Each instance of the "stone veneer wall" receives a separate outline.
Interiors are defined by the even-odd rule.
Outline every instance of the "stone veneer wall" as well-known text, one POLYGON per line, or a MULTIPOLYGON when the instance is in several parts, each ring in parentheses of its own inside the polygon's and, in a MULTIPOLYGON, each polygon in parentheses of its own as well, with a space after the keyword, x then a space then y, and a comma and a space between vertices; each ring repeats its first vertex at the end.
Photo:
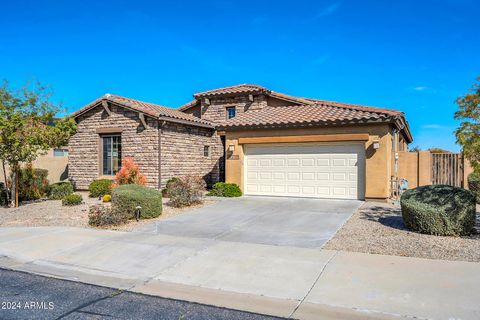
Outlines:
POLYGON ((100 135, 95 131, 100 128, 122 128, 121 136, 122 150, 122 160, 126 157, 133 157, 135 161, 139 166, 141 171, 147 178, 147 185, 158 188, 159 182, 159 140, 158 121, 149 117, 145 117, 148 128, 144 129, 139 118, 138 113, 119 107, 110 105, 110 109, 113 113, 109 116, 101 106, 92 109, 77 118, 77 133, 70 139, 69 146, 69 157, 68 164, 69 178, 74 184, 76 189, 87 189, 89 184, 94 180, 101 178, 100 157, 100 135))
POLYGON ((203 100, 202 98, 201 105, 202 114, 201 118, 216 123, 223 122, 226 118, 226 108, 232 106, 236 106, 236 111, 237 115, 245 112, 249 110, 260 109, 267 106, 267 101, 264 95, 258 95, 254 96, 253 102, 249 101, 248 95, 239 95, 241 96, 230 97, 226 97, 210 98, 210 104, 206 106, 204 98, 203 100))
POLYGON ((170 178, 191 175, 198 175, 204 177, 208 184, 212 184, 220 180, 220 161, 223 161, 223 147, 220 136, 217 135, 213 129, 203 128, 169 122, 165 122, 161 127, 160 133, 161 155, 161 183, 162 189, 170 178), (208 157, 204 157, 204 146, 210 146, 210 153, 208 157))

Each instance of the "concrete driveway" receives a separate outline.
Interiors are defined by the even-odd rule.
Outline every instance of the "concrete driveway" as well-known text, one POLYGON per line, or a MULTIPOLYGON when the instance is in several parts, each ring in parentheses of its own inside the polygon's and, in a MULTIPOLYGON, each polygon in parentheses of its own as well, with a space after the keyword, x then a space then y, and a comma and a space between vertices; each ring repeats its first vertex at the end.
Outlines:
POLYGON ((358 208, 363 202, 355 200, 339 200, 265 197, 240 197, 242 198, 222 199, 218 203, 149 225, 139 231, 161 234, 197 238, 204 238, 224 241, 310 248, 319 248, 323 246, 358 208))

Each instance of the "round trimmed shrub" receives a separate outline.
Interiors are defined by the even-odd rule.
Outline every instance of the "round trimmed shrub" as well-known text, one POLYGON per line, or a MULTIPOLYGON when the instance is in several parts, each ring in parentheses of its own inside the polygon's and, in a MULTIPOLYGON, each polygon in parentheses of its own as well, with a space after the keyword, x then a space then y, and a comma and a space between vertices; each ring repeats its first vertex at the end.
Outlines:
POLYGON ((83 201, 82 195, 78 194, 73 193, 75 194, 70 194, 65 196, 62 200, 62 205, 67 206, 71 206, 80 205, 83 201))
POLYGON ((52 200, 60 200, 64 198, 64 197, 73 193, 74 189, 72 183, 68 181, 64 181, 66 182, 60 182, 52 184, 49 188, 50 190, 49 199, 52 200))
POLYGON ((170 198, 169 204, 175 207, 183 207, 201 203, 203 202, 203 196, 206 188, 206 184, 203 178, 199 176, 186 176, 177 180, 171 184, 168 189, 168 193, 170 198))
POLYGON ((99 179, 91 182, 88 188, 89 193, 89 197, 103 197, 103 196, 108 194, 109 196, 111 193, 112 185, 113 181, 108 179, 99 179))
POLYGON ((476 195, 476 199, 477 203, 480 203, 480 172, 472 172, 468 177, 467 179, 468 183, 468 188, 476 195))
POLYGON ((124 213, 130 218, 134 218, 135 212, 137 206, 141 206, 141 218, 154 218, 159 216, 162 212, 162 196, 160 192, 154 189, 145 186, 130 184, 132 185, 123 185, 116 187, 112 190, 112 210, 124 213))
POLYGON ((475 196, 472 191, 446 185, 432 185, 430 186, 424 186, 409 190, 403 193, 400 200, 403 220, 407 228, 413 231, 434 235, 449 236, 455 236, 470 235, 475 224, 476 212, 475 196))
POLYGON ((216 183, 215 183, 212 189, 208 194, 208 196, 229 197, 238 197, 242 196, 242 192, 237 184, 231 183, 218 182, 216 183))

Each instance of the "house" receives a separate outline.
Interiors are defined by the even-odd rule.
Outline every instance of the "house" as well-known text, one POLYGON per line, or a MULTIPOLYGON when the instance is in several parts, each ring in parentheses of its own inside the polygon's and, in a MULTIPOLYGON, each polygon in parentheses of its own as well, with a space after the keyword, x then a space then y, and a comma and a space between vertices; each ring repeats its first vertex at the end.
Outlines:
POLYGON ((78 130, 69 143, 69 176, 77 188, 85 189, 94 178, 111 177, 119 169, 122 157, 133 156, 147 177, 149 186, 161 189, 171 177, 192 174, 203 176, 209 184, 220 181, 237 183, 246 195, 288 196, 351 199, 372 199, 385 200, 390 196, 391 180, 397 171, 396 152, 406 150, 412 136, 404 114, 399 111, 321 100, 295 97, 273 91, 258 85, 243 84, 194 94, 194 100, 176 109, 107 94, 72 114, 78 125, 78 130))

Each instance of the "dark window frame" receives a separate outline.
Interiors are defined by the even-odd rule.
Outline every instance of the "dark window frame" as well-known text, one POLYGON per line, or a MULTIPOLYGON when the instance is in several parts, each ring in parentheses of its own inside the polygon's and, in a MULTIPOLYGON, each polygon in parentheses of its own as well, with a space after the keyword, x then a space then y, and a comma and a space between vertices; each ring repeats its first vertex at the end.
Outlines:
POLYGON ((204 146, 204 152, 203 150, 204 157, 209 157, 210 155, 210 146, 204 146))
POLYGON ((236 115, 236 107, 234 106, 230 107, 227 107, 226 109, 226 113, 227 119, 231 119, 235 117, 236 115), (233 110, 233 115, 230 114, 230 111, 233 110))
POLYGON ((100 156, 100 168, 101 166, 100 174, 104 176, 114 176, 120 169, 122 165, 122 139, 121 134, 105 134, 100 136, 101 151, 100 156))

